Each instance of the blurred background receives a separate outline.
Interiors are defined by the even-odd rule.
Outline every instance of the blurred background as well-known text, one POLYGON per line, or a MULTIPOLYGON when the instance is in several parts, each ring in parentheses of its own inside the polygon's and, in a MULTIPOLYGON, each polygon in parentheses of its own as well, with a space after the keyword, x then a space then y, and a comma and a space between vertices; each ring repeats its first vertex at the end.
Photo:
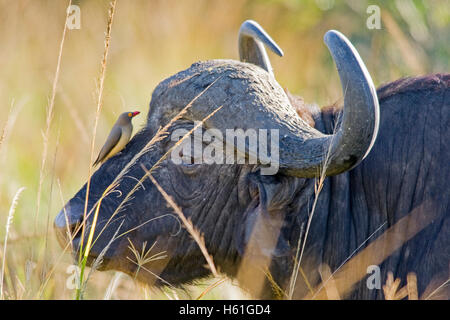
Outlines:
MULTIPOLYGON (((315 102, 322 106, 336 102, 342 95, 338 76, 322 37, 328 29, 336 29, 345 34, 355 46, 368 67, 376 86, 402 77, 437 72, 449 72, 450 50, 450 0, 421 1, 417 0, 374 1, 356 0, 239 0, 227 1, 193 0, 130 1, 118 0, 112 30, 101 113, 95 143, 97 153, 118 115, 124 111, 137 110, 143 113, 134 120, 135 132, 144 125, 152 91, 160 81, 200 60, 223 58, 238 59, 237 34, 241 23, 248 18, 259 22, 284 51, 285 56, 281 58, 269 53, 278 82, 293 93, 303 96, 308 103, 315 102), (367 12, 369 5, 377 5, 380 10, 381 28, 368 29, 367 22, 374 12, 367 12)), ((42 159, 44 152, 47 110, 51 94, 68 1, 1 0, 0 8, 0 262, 4 259, 4 242, 7 218, 14 195, 20 187, 26 187, 18 200, 9 232, 6 253, 4 298, 72 299, 75 292, 66 286, 71 259, 68 254, 62 255, 52 229, 52 220, 63 205, 82 185, 88 177, 91 142, 97 104, 96 82, 99 77, 110 1, 72 1, 80 7, 81 28, 66 31, 53 114, 48 133, 46 162, 40 177, 42 159), (42 184, 39 211, 37 207, 40 179, 42 184)), ((117 285, 109 297, 117 299, 195 297, 211 284, 207 281, 176 293, 147 290, 125 275, 119 277, 113 272, 95 272, 88 284, 86 298, 102 299, 111 283, 117 285)), ((204 298, 241 298, 245 296, 229 281, 209 291, 204 298)))

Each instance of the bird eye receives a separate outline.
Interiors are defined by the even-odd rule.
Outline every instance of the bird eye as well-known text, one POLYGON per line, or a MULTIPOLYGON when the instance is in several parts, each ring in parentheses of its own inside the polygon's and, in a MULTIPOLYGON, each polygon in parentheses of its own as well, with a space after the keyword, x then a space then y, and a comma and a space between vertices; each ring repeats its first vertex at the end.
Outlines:
POLYGON ((128 113, 128 116, 131 117, 132 115, 132 113, 128 113))

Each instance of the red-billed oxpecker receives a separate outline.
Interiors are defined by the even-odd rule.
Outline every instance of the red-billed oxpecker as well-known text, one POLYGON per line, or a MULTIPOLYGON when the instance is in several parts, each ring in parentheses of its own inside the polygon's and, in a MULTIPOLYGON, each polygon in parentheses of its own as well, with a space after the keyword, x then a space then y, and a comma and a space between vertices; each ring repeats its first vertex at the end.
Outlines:
POLYGON ((94 166, 105 161, 123 149, 129 141, 131 137, 133 129, 132 122, 132 118, 139 114, 141 112, 136 111, 134 112, 125 112, 121 114, 116 122, 113 127, 105 143, 101 149, 99 154, 93 165, 94 166))

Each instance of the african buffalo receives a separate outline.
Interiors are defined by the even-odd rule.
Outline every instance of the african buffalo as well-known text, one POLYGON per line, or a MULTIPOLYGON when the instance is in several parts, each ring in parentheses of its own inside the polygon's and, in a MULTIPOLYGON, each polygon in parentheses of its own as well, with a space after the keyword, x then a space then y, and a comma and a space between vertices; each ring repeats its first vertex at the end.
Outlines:
MULTIPOLYGON (((178 286, 211 274, 201 250, 180 222, 167 200, 149 178, 148 171, 203 236, 207 250, 219 272, 238 279, 255 297, 266 298, 304 297, 328 281, 323 272, 325 267, 336 271, 335 281, 341 297, 352 299, 383 299, 383 292, 376 284, 370 288, 368 278, 378 266, 382 285, 390 271, 405 284, 408 273, 416 273, 419 297, 449 298, 448 286, 441 286, 449 277, 450 146, 450 74, 440 74, 397 80, 375 90, 368 72, 357 52, 342 34, 332 30, 324 36, 337 67, 344 92, 344 107, 335 106, 319 109, 284 91, 275 80, 262 43, 282 55, 281 51, 256 23, 246 22, 240 32, 241 61, 217 60, 199 62, 160 83, 153 92, 146 126, 135 135, 123 151, 106 161, 91 177, 86 220, 84 220, 86 185, 68 202, 56 218, 54 225, 61 245, 65 246, 72 236, 74 254, 78 251, 84 234, 84 244, 92 227, 96 204, 100 206, 89 263, 101 257, 100 269, 120 270, 154 286, 172 285, 178 286), (226 129, 276 129, 279 134, 278 171, 274 174, 262 174, 268 163, 257 157, 256 163, 203 163, 194 156, 191 162, 174 163, 170 154, 177 146, 170 135, 177 129, 192 130, 199 120, 201 133, 212 128, 225 136, 226 129), (131 243, 137 248, 154 245, 151 254, 163 252, 167 258, 151 261, 139 268, 130 249, 131 243), (259 273, 266 275, 260 288, 250 281, 259 273), (241 271, 245 262, 251 272, 241 271), (113 191, 104 192, 115 181, 113 191), (78 227, 86 222, 84 233, 78 227), (301 270, 297 264, 301 252, 301 270), (349 264, 350 272, 344 273, 349 264)), ((219 144, 250 157, 249 145, 236 143, 234 139, 215 140, 219 144)))

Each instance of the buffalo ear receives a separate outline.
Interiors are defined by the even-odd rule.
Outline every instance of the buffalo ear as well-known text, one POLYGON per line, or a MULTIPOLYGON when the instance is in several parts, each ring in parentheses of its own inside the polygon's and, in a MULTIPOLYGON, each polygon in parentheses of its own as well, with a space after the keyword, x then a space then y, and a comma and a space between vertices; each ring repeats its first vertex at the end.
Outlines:
POLYGON ((269 258, 286 256, 290 254, 290 247, 288 241, 281 231, 284 221, 284 210, 279 210, 275 208, 272 201, 276 193, 280 191, 282 184, 275 176, 260 175, 259 171, 248 175, 248 179, 250 186, 255 188, 254 196, 246 210, 243 217, 243 223, 238 226, 235 236, 235 243, 238 251, 241 256, 248 255, 256 256, 261 258, 265 257, 269 258))

